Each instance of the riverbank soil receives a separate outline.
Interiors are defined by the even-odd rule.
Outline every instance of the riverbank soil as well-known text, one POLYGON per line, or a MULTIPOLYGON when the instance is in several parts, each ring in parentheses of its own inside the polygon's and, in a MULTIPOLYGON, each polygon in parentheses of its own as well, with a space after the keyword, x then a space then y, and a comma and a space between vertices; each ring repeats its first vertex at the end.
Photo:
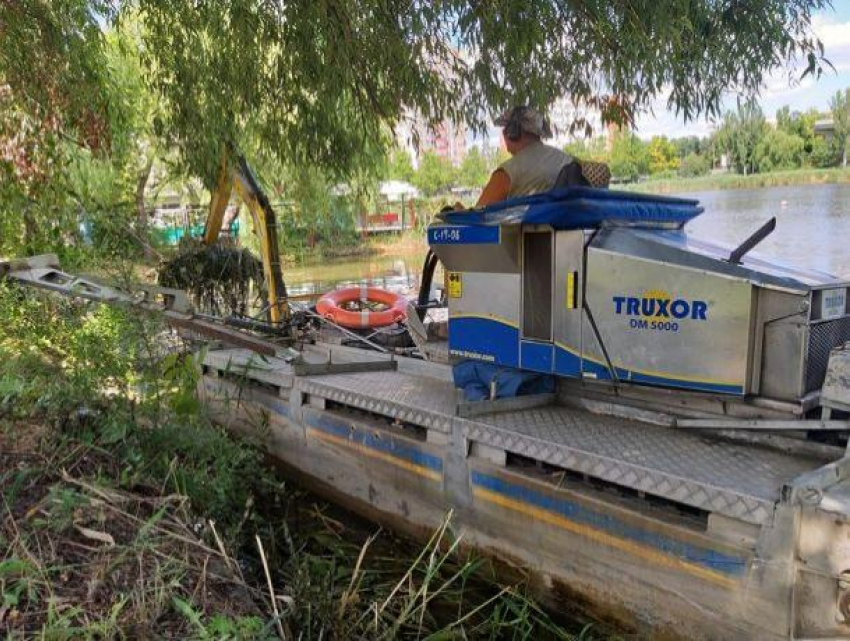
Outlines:
POLYGON ((265 624, 267 616, 260 592, 247 584, 234 559, 204 543, 196 534, 197 517, 187 509, 187 496, 162 493, 161 487, 137 483, 131 490, 116 487, 106 479, 120 477, 122 462, 102 448, 58 438, 53 429, 40 422, 20 422, 0 424, 0 486, 3 490, 0 517, 0 627, 13 637, 44 636, 50 638, 84 637, 175 638, 269 636, 265 624))

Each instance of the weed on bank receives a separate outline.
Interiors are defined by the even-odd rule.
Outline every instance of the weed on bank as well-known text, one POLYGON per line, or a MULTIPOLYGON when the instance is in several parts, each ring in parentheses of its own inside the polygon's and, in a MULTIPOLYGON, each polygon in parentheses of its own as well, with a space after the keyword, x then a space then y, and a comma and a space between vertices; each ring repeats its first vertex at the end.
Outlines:
POLYGON ((523 585, 501 584, 488 563, 462 552, 449 517, 423 546, 401 540, 328 504, 279 477, 254 445, 236 440, 209 421, 195 394, 199 371, 194 353, 154 319, 126 309, 94 305, 0 284, 0 630, 11 638, 99 638, 332 639, 591 638, 590 628, 580 621, 565 627, 553 622, 526 594, 523 585))

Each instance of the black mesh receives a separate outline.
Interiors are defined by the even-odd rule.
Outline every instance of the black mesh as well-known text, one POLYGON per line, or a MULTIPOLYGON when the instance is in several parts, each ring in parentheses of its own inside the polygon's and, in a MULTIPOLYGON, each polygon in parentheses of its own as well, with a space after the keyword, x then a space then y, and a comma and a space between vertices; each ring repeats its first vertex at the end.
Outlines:
POLYGON ((810 333, 806 374, 806 392, 810 392, 821 388, 825 377, 830 351, 835 347, 850 341, 850 317, 844 317, 838 319, 816 323, 811 326, 810 333))

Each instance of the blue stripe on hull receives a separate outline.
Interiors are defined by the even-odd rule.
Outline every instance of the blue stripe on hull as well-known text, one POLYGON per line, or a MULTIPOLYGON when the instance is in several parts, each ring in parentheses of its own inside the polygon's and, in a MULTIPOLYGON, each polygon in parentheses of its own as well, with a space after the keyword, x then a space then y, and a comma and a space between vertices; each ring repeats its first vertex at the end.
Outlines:
MULTIPOLYGON (((553 371, 560 376, 573 377, 590 374, 598 380, 610 380, 611 376, 607 366, 580 356, 556 344, 553 369, 550 361, 543 357, 544 344, 523 341, 523 349, 534 355, 530 359, 524 354, 520 365, 520 337, 518 328, 497 320, 479 317, 460 316, 449 319, 449 347, 452 355, 481 360, 511 367, 519 367, 533 371, 549 372, 553 371)), ((621 381, 690 390, 738 395, 744 394, 744 387, 740 385, 686 379, 645 373, 617 367, 617 376, 621 381)))
POLYGON ((306 424, 310 427, 332 435, 336 437, 406 461, 413 464, 437 472, 443 472, 443 462, 441 458, 394 438, 390 435, 369 430, 357 429, 352 429, 349 422, 310 410, 305 409, 304 415, 306 424))
POLYGON ((521 368, 543 373, 552 373, 554 369, 554 347, 552 343, 544 343, 525 340, 521 342, 521 368))
POLYGON ((515 484, 498 477, 473 470, 471 474, 473 485, 528 505, 558 515, 578 524, 582 524, 644 546, 650 547, 688 563, 694 564, 722 574, 737 577, 743 575, 747 568, 747 558, 723 553, 709 548, 689 543, 630 524, 613 516, 592 510, 576 502, 552 496, 521 485, 515 484))
POLYGON ((517 328, 500 321, 477 317, 465 317, 461 316, 449 319, 449 348, 453 355, 483 360, 510 367, 519 367, 519 332, 517 328))

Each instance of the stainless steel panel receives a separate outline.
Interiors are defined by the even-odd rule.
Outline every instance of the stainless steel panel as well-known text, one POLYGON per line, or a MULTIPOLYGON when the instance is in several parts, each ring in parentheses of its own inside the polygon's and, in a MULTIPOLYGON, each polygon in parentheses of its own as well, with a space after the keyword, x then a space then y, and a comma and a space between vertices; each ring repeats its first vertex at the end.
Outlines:
MULTIPOLYGON (((678 381, 685 387, 747 388, 750 323, 752 308, 752 285, 746 281, 703 270, 630 255, 599 247, 595 241, 588 251, 586 299, 614 366, 638 375, 678 381)), ((602 354, 585 348, 588 356, 601 362, 602 354)))
POLYGON ((689 236, 684 231, 665 231, 619 228, 602 228, 593 244, 618 252, 698 269, 703 269, 764 286, 795 290, 804 292, 813 286, 838 286, 843 282, 833 275, 826 273, 783 264, 778 261, 761 258, 755 253, 748 254, 739 265, 726 261, 732 249, 689 236))
POLYGON ((449 298, 449 307, 450 317, 465 315, 481 316, 519 327, 521 315, 520 299, 521 295, 521 274, 462 272, 462 296, 458 298, 449 298))
POLYGON ((523 234, 522 277, 523 286, 522 295, 522 337, 542 341, 552 342, 552 298, 554 235, 550 229, 543 231, 528 231, 523 234))
POLYGON ((602 346, 595 330, 587 314, 583 312, 580 330, 581 334, 580 342, 581 346, 581 374, 582 378, 596 379, 600 377, 604 379, 611 378, 609 364, 605 358, 602 346), (605 374, 605 376, 598 376, 600 366, 605 374))
POLYGON ((562 375, 609 376, 607 355, 621 378, 635 382, 715 392, 757 395, 792 403, 821 385, 830 348, 850 338, 850 318, 846 316, 818 320, 826 308, 830 317, 839 314, 840 303, 830 306, 825 298, 845 291, 848 286, 828 274, 796 269, 749 256, 742 266, 728 263, 726 249, 690 238, 681 232, 606 227, 596 232, 585 257, 582 244, 589 231, 554 232, 554 250, 551 262, 545 251, 529 247, 524 260, 522 234, 531 239, 550 228, 505 226, 499 245, 460 245, 435 247, 450 260, 449 269, 487 264, 479 270, 462 270, 463 297, 450 300, 451 314, 491 318, 518 329, 527 337, 556 343, 556 371, 562 375), (589 312, 566 307, 566 281, 569 273, 575 274, 576 300, 586 299, 589 312), (551 331, 545 322, 523 325, 523 299, 534 290, 535 300, 526 305, 526 320, 551 315, 551 331), (523 288, 521 265, 527 259, 526 284, 540 286, 523 288), (551 301, 541 300, 543 290, 551 290, 551 301), (551 275, 541 272, 547 262, 552 264, 551 275), (498 272, 507 264, 510 272, 498 272))
MULTIPOLYGON (((756 287, 756 311, 752 327, 751 385, 750 390, 753 394, 763 395, 763 378, 768 371, 764 366, 765 350, 769 348, 765 335, 770 323, 777 322, 805 322, 809 309, 809 298, 806 292, 790 292, 756 287)), ((803 366, 799 363, 796 368, 772 366, 768 372, 773 379, 770 385, 774 392, 778 389, 792 390, 800 387, 794 378, 803 366), (790 376, 791 380, 780 383, 780 378, 790 376)), ((797 352, 795 358, 801 358, 803 353, 797 352)))
POLYGON ((753 342, 756 347, 754 379, 758 379, 753 391, 763 396, 776 399, 794 401, 808 393, 820 389, 824 379, 830 350, 850 339, 850 315, 824 320, 817 320, 821 315, 823 290, 815 289, 803 295, 758 288, 758 310, 753 342))
POLYGON ((584 275, 584 245, 586 238, 584 231, 558 231, 555 238, 555 258, 553 312, 553 327, 554 341, 559 348, 571 350, 580 353, 582 348, 581 327, 583 313, 582 304, 584 293, 583 279, 584 275), (575 295, 576 307, 571 309, 567 308, 567 278, 570 273, 575 274, 575 295))
POLYGON ((793 400, 801 397, 803 393, 803 380, 805 349, 807 337, 807 326, 796 317, 768 322, 763 329, 762 369, 760 391, 761 396, 783 400, 793 400))

